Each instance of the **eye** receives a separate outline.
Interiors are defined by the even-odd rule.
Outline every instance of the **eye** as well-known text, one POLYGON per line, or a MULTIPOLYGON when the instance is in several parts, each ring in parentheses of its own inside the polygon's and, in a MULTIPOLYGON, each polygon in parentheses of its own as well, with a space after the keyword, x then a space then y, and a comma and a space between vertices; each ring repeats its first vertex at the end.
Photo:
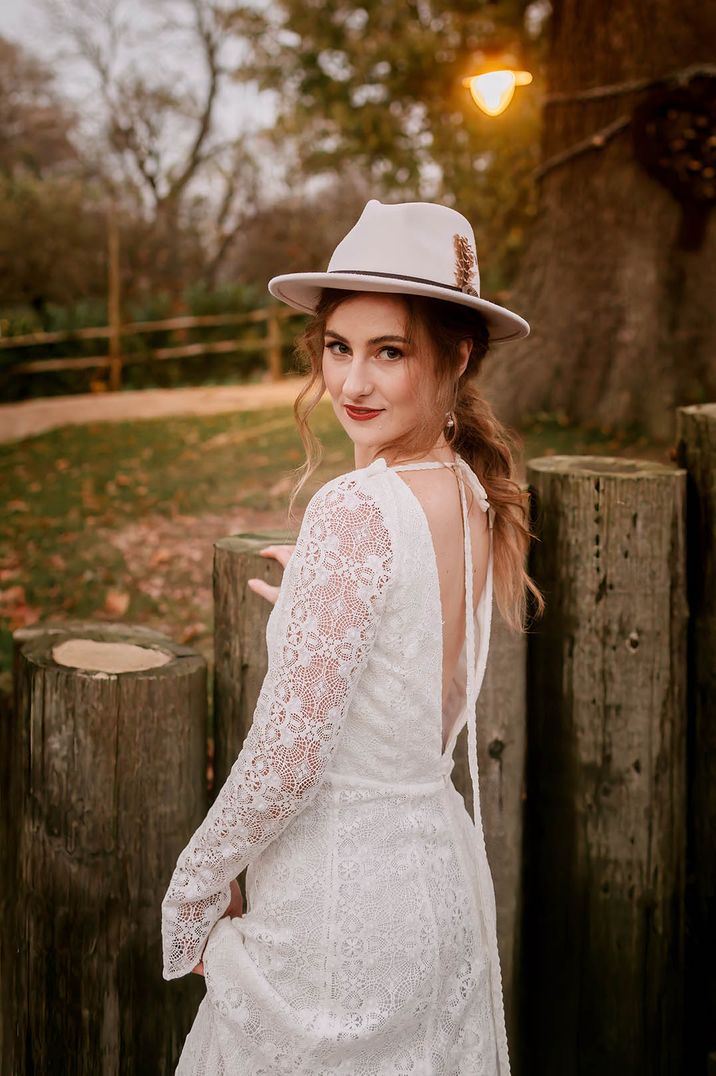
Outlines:
POLYGON ((400 348, 395 347, 391 346, 387 346, 383 348, 382 347, 381 352, 391 352, 394 354, 386 356, 392 361, 396 361, 398 359, 403 357, 403 353, 400 348))
POLYGON ((350 350, 347 344, 340 341, 334 341, 326 341, 325 345, 326 349, 330 351, 334 354, 346 354, 350 350), (337 352, 332 349, 337 348, 346 348, 346 351, 342 352, 337 352))

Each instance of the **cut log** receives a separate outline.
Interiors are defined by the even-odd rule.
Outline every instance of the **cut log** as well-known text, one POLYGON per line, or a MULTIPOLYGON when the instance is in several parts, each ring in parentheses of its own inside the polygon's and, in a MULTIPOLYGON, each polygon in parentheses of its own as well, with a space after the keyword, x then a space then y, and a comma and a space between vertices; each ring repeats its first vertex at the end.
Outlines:
POLYGON ((277 560, 260 556, 259 550, 269 545, 295 543, 295 537, 285 531, 272 531, 264 534, 243 533, 221 539, 215 543, 213 579, 214 605, 214 778, 212 800, 223 785, 239 752, 252 721, 260 690, 267 672, 267 651, 266 626, 273 605, 248 587, 248 578, 260 578, 272 586, 280 586, 284 570, 277 560))
POLYGON ((15 657, 17 710, 3 731, 2 890, 2 1071, 18 1076, 45 1071, 79 1074, 172 1072, 203 991, 200 976, 190 976, 169 989, 162 976, 161 903, 179 854, 206 813, 206 662, 198 653, 158 635, 127 625, 83 624, 79 632, 55 623, 44 634, 40 624, 22 631, 15 657))
POLYGON ((708 1071, 716 1076, 716 404, 680 408, 677 412, 677 460, 688 472, 687 518, 688 524, 688 597, 690 610, 688 676, 689 732, 688 736, 689 840, 687 879, 687 990, 686 1003, 688 1048, 685 1069, 690 1072, 708 1071))
POLYGON ((539 539, 532 548, 531 573, 545 594, 546 612, 529 636, 527 797, 525 815, 524 1040, 526 1070, 554 1075, 613 1072, 623 1076, 669 1076, 682 1070, 683 1046, 686 708, 685 471, 653 462, 603 457, 553 456, 527 462, 539 539))

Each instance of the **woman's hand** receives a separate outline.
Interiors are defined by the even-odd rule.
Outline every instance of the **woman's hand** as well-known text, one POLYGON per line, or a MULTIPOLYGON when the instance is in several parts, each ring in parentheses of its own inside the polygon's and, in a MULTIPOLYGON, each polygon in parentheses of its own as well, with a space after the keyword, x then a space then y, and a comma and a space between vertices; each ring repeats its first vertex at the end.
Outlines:
MULTIPOLYGON (((240 887, 236 880, 230 881, 231 899, 227 908, 220 918, 228 916, 231 918, 240 917, 243 913, 243 899, 240 887)), ((204 966, 202 960, 192 969, 192 973, 204 975, 204 966)))
MULTIPOLYGON (((295 549, 295 545, 278 544, 280 545, 271 545, 260 550, 260 555, 268 557, 272 557, 279 561, 284 569, 290 557, 295 549)), ((264 580, 253 578, 247 581, 249 587, 256 593, 266 598, 271 604, 275 604, 278 597, 280 587, 268 585, 264 580)))
POLYGON ((230 881, 231 897, 231 901, 221 918, 228 916, 231 918, 240 917, 243 913, 243 899, 240 887, 236 880, 230 881))

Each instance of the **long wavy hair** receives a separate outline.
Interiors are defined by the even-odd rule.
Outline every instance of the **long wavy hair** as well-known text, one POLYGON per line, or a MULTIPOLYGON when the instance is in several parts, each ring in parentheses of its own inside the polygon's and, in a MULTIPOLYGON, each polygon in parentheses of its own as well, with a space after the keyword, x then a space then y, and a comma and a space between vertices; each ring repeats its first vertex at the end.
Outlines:
MULTIPOLYGON (((523 441, 515 430, 501 424, 477 386, 478 376, 489 347, 489 330, 484 316, 476 308, 431 297, 405 294, 396 295, 406 307, 405 333, 414 354, 420 355, 421 363, 408 365, 419 417, 412 428, 397 438, 382 443, 375 456, 385 455, 389 462, 420 457, 430 452, 443 434, 452 448, 469 464, 482 483, 495 513, 493 540, 495 600, 505 622, 516 632, 526 631, 527 590, 534 596, 534 616, 541 616, 545 606, 543 595, 524 567, 530 540, 535 537, 529 527, 529 495, 515 479, 515 452, 521 450, 523 441), (458 374, 461 364, 460 341, 470 338, 473 347, 463 374, 458 374), (447 412, 453 412, 454 425, 448 434, 445 430, 447 412)), ((297 470, 298 479, 290 495, 288 510, 290 519, 296 497, 322 460, 322 446, 308 425, 308 418, 327 390, 322 370, 325 326, 330 315, 342 303, 363 292, 324 288, 317 309, 296 342, 295 353, 300 371, 309 377, 294 403, 294 414, 307 458, 297 470)))

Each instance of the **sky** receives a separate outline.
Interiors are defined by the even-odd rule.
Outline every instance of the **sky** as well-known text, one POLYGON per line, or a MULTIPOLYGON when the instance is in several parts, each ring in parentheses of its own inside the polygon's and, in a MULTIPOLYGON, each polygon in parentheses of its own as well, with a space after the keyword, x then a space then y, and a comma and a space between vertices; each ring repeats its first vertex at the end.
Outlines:
MULTIPOLYGON (((75 104, 90 130, 96 97, 94 83, 85 66, 79 61, 68 56, 66 46, 59 40, 41 0, 2 0, 3 15, 0 32, 6 38, 16 41, 48 63, 55 73, 57 88, 75 104)), ((159 4, 148 5, 140 0, 122 0, 122 8, 134 38, 132 47, 141 67, 148 72, 160 64, 168 70, 175 69, 176 77, 198 85, 203 81, 204 73, 200 55, 181 49, 180 44, 158 56, 153 46, 152 29, 155 11, 161 9, 159 4)), ((271 124, 275 113, 272 94, 258 92, 253 86, 227 83, 221 95, 216 112, 216 132, 227 140, 271 124)), ((236 53, 228 59, 239 58, 236 53)))

